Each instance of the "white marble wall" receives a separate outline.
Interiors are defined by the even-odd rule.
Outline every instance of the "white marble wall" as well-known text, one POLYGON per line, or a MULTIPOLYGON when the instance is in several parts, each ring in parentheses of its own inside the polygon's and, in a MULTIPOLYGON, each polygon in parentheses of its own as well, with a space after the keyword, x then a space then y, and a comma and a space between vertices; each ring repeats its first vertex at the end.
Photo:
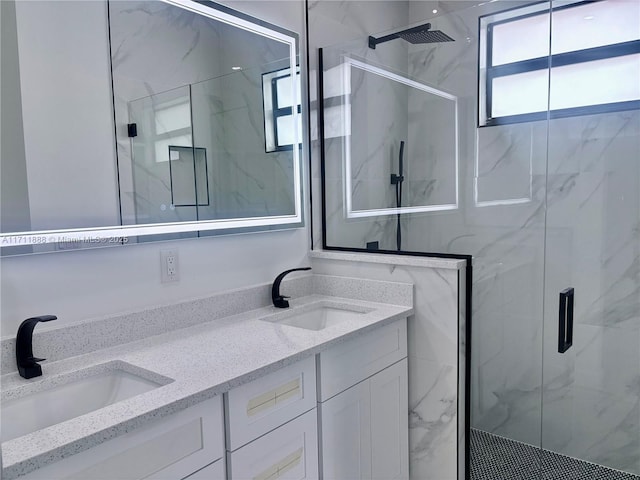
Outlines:
POLYGON ((464 438, 464 397, 458 396, 458 380, 464 377, 464 356, 459 356, 458 346, 461 340, 458 321, 459 315, 459 281, 464 282, 465 270, 449 269, 439 269, 408 265, 378 264, 356 261, 343 261, 312 258, 314 273, 402 282, 414 284, 414 314, 408 321, 409 415, 410 478, 414 480, 456 480, 465 478, 463 468, 458 469, 463 455, 464 443, 458 444, 458 437, 464 438))

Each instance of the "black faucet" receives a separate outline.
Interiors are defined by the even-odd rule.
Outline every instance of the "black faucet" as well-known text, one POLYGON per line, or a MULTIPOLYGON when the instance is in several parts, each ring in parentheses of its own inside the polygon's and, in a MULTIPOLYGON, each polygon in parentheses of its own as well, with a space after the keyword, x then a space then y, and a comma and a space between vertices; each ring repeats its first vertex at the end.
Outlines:
POLYGON ((42 375, 42 367, 36 362, 44 361, 45 359, 34 357, 32 349, 32 336, 35 326, 40 322, 46 322, 58 319, 53 315, 44 315, 42 316, 34 317, 24 320, 21 324, 18 330, 16 340, 16 356, 18 371, 21 377, 28 379, 42 375))
POLYGON ((289 303, 286 299, 290 297, 280 295, 280 285, 283 278, 288 274, 295 271, 302 271, 311 270, 311 267, 306 267, 302 268, 298 268, 287 270, 279 274, 274 281, 272 288, 272 301, 274 306, 278 308, 289 308, 289 303))

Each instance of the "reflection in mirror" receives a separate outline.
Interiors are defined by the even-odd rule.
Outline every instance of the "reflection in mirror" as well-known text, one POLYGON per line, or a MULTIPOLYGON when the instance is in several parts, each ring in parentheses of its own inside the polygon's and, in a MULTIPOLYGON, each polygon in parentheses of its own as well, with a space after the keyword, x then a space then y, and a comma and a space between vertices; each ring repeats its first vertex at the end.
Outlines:
POLYGON ((2 222, 2 253, 9 253, 5 247, 26 245, 32 251, 83 247, 97 239, 134 242, 254 230, 302 226, 300 159, 302 138, 299 75, 297 68, 297 35, 210 2, 167 0, 163 1, 60 2, 3 2, 3 80, 13 80, 20 99, 15 107, 23 121, 25 152, 21 157, 2 153, 3 203, 11 204, 14 214, 2 222), (65 143, 56 137, 58 118, 76 114, 88 124, 79 142, 70 132, 63 132, 65 143), (18 73, 11 79, 5 71, 5 25, 13 24, 12 46, 18 73), (22 186, 11 199, 4 187, 17 179, 22 186), (50 100, 53 89, 48 83, 61 84, 58 102, 50 100), (44 32, 52 32, 52 46, 40 41, 44 32), (104 78, 96 75, 98 60, 102 61, 104 78), (56 31, 72 22, 79 30, 56 31), (101 48, 112 56, 95 60, 101 48), (83 60, 94 77, 83 76, 83 60), (116 146, 113 150, 113 123, 115 122, 116 146), (37 91, 48 97, 39 102, 37 91), (73 140, 85 147, 76 149, 73 140), (91 141, 101 134, 101 142, 91 141), (104 130, 94 131, 99 123, 104 130))
POLYGON ((346 218, 357 218, 458 209, 458 100, 455 96, 384 68, 368 63, 329 49, 323 49, 325 68, 323 75, 325 119, 325 138, 335 138, 342 141, 343 162, 333 162, 339 165, 344 163, 344 214, 346 218))
POLYGON ((266 152, 272 152, 292 149, 295 142, 294 137, 294 128, 298 131, 298 139, 302 139, 302 124, 298 120, 297 127, 294 126, 293 108, 297 109, 297 113, 301 113, 300 78, 299 68, 297 71, 295 83, 296 87, 295 105, 289 87, 291 68, 286 68, 262 74, 263 96, 265 119, 265 134, 266 152))

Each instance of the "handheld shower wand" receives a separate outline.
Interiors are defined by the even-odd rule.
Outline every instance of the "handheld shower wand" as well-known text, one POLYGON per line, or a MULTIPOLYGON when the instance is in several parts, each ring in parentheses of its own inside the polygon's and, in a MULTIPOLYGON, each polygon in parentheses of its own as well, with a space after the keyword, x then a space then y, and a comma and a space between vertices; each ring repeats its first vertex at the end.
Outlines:
MULTIPOLYGON (((404 181, 403 166, 403 156, 405 141, 400 141, 399 158, 399 171, 398 175, 394 174, 391 174, 391 184, 395 185, 396 193, 396 207, 399 209, 402 203, 402 185, 404 181)), ((401 251, 401 213, 398 211, 397 216, 396 237, 397 251, 401 251)))

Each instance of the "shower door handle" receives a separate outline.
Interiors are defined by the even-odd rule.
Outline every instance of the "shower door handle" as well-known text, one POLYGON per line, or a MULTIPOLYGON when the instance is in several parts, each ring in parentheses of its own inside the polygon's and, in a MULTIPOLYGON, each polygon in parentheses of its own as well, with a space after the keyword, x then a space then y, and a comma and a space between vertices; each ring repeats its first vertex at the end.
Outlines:
POLYGON ((559 301, 559 318, 558 341, 558 353, 564 353, 572 346, 573 334, 574 299, 574 288, 570 287, 560 292, 559 301))

